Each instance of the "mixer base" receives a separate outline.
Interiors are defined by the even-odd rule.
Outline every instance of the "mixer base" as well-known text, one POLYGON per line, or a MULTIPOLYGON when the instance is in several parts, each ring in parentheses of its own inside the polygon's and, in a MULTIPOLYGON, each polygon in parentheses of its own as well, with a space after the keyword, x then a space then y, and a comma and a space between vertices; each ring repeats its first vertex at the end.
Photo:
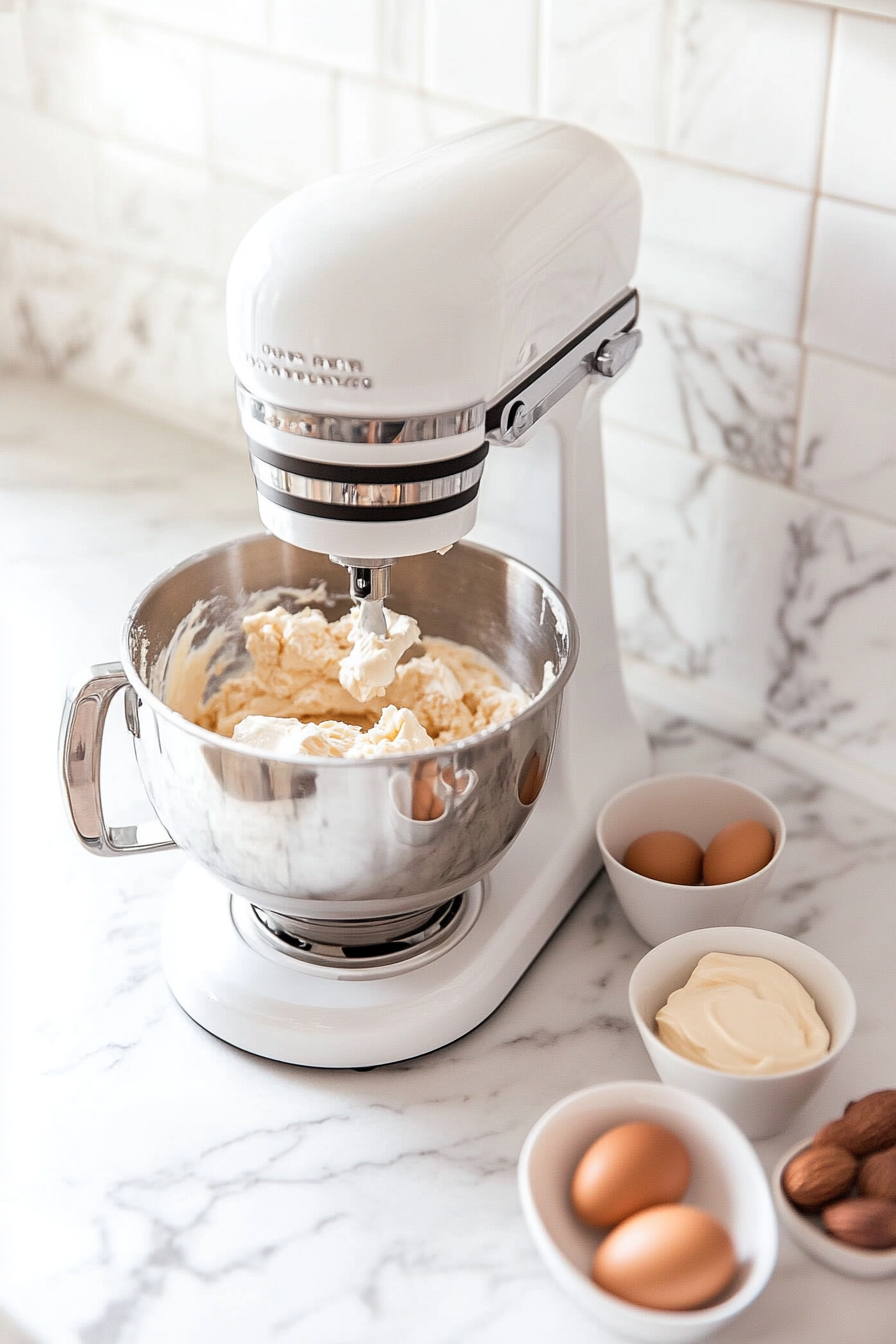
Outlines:
POLYGON ((533 879, 527 843, 536 839, 534 826, 491 871, 484 896, 477 887, 468 892, 450 938, 436 953, 382 968, 379 972, 343 973, 298 959, 252 931, 258 921, 249 903, 235 898, 200 868, 188 863, 175 880, 166 908, 163 930, 163 966, 171 991, 188 1015, 217 1037, 256 1055, 293 1064, 333 1068, 360 1068, 391 1063, 428 1053, 469 1033, 498 1007, 598 870, 597 847, 578 838, 577 861, 566 865, 558 852, 549 885, 533 879))

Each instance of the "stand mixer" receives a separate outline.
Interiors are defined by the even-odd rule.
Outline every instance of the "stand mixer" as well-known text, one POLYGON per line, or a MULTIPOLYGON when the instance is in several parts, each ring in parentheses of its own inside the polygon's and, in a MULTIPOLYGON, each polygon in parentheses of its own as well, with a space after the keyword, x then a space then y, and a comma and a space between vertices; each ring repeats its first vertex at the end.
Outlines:
POLYGON ((635 176, 615 149, 584 130, 549 121, 514 120, 460 136, 411 158, 321 182, 286 199, 259 220, 236 251, 227 287, 228 339, 262 520, 272 536, 233 544, 177 567, 137 600, 125 631, 124 664, 101 665, 70 695, 62 732, 62 775, 77 835, 95 854, 135 853, 179 843, 191 856, 168 899, 163 936, 164 971, 175 997, 194 1019, 224 1040, 271 1059, 328 1067, 364 1067, 417 1056, 466 1034, 499 1005, 600 868, 594 820, 609 795, 648 772, 648 751, 623 690, 611 601, 600 441, 600 396, 638 349, 637 296, 630 283, 637 252, 640 205, 635 176), (236 599, 268 587, 321 579, 359 604, 362 628, 384 634, 383 603, 393 588, 397 599, 427 630, 480 647, 537 697, 521 718, 430 756, 447 805, 442 821, 415 822, 401 800, 421 766, 409 757, 396 762, 273 762, 166 713, 163 688, 166 639, 200 596, 236 599), (173 839, 105 827, 98 784, 103 723, 111 698, 124 687, 126 716, 150 799, 173 839), (255 859, 250 880, 225 853, 231 841, 255 859), (538 697, 538 672, 547 663, 553 683, 538 697), (460 541, 470 534, 505 557, 460 541), (377 829, 391 815, 388 845, 377 829))

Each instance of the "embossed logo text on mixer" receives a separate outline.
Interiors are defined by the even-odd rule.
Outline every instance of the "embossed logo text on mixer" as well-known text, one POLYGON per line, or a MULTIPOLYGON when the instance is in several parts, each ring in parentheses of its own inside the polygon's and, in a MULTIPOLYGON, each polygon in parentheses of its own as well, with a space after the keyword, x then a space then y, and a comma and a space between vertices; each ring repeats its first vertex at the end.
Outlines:
POLYGON ((372 386, 371 378, 363 376, 363 365, 361 360, 315 354, 307 357, 301 352, 267 344, 262 345, 262 355, 271 358, 270 364, 263 358, 245 351, 245 359, 252 366, 275 376, 302 382, 344 387, 367 388, 372 386))

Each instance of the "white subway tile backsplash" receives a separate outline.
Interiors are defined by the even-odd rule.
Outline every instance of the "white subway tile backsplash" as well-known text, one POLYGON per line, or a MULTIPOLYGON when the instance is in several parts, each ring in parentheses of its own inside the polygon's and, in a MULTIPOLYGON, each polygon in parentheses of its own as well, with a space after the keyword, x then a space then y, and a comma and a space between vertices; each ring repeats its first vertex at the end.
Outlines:
POLYGON ((546 114, 582 124, 610 138, 657 149, 663 146, 666 96, 669 74, 668 55, 671 11, 671 0, 586 0, 554 0, 548 11, 544 106, 546 114))
POLYGON ((205 166, 180 163, 132 146, 100 141, 96 144, 98 235, 101 245, 118 256, 162 265, 168 268, 189 270, 221 280, 225 276, 236 247, 253 222, 280 199, 283 193, 230 179, 221 179, 205 166))
POLYGON ((0 99, 20 101, 27 101, 31 93, 31 85, 27 65, 21 13, 12 12, 6 13, 0 12, 0 99))
POLYGON ((99 98, 97 71, 97 45, 105 21, 102 15, 94 11, 58 4, 50 0, 35 0, 22 14, 22 36, 34 106, 52 115, 101 132, 104 128, 104 110, 99 98))
POLYGON ((210 160, 216 169, 278 190, 284 194, 335 170, 334 77, 328 72, 220 49, 209 51, 208 84, 210 160))
POLYGON ((816 180, 824 111, 824 100, 833 18, 824 9, 776 0, 682 0, 676 19, 676 48, 671 149, 678 154, 808 189, 816 180))
POLYGON ((643 187, 644 203, 641 255, 636 275, 646 294, 655 299, 781 336, 797 336, 812 203, 808 193, 743 178, 664 157, 634 151, 631 157, 643 187))
POLYGON ((380 69, 383 76, 416 86, 421 80, 423 68, 424 7, 417 0, 380 0, 380 69))
MULTIPOLYGON (((887 524, 814 504, 797 494, 790 499, 791 515, 787 524, 785 561, 780 578, 772 645, 772 676, 766 692, 767 715, 776 726, 841 754, 863 766, 891 776, 896 775, 896 628, 892 619, 896 590, 896 532, 887 524)), ((763 544, 768 540, 763 516, 763 544)))
POLYGON ((219 282, 178 275, 158 268, 127 264, 115 269, 104 287, 104 301, 93 342, 78 365, 78 384, 95 388, 117 383, 123 399, 147 408, 157 404, 160 393, 171 400, 181 419, 203 434, 221 433, 237 439, 232 370, 227 356, 223 289, 219 282))
POLYGON ((65 238, 92 240, 96 234, 96 218, 94 140, 86 134, 26 107, 7 105, 0 120, 0 210, 6 219, 55 233, 65 238))
POLYGON ((839 15, 837 23, 822 185, 824 192, 896 210, 896 23, 853 15, 839 15))
POLYGON ((213 178, 211 183, 212 229, 211 272, 220 278, 226 276, 235 251, 245 234, 258 218, 282 199, 285 193, 281 190, 264 188, 234 180, 213 178))
POLYGON ((421 0, 426 6, 425 84, 434 92, 513 113, 526 114, 536 111, 538 0, 421 0))
POLYGON ((798 487, 803 490, 848 507, 859 509, 896 522, 896 376, 841 359, 812 352, 808 353, 799 453, 798 487))
POLYGON ((680 674, 713 683, 761 713, 764 693, 772 675, 770 647, 787 543, 787 519, 792 503, 787 491, 610 424, 605 435, 608 482, 608 516, 613 551, 615 604, 623 650, 680 674))
POLYGON ((337 5, 330 0, 272 0, 272 45, 278 55, 292 55, 338 68, 374 73, 379 66, 379 8, 377 0, 341 0, 337 5))
MULTIPOLYGON (((144 21, 149 24, 213 39, 258 44, 265 42, 268 26, 267 0, 102 0, 101 8, 107 13, 144 21)), ((64 4, 72 7, 83 4, 85 0, 60 0, 64 4)))
POLYGON ((745 470, 783 482, 792 478, 801 352, 795 343, 647 302, 638 321, 645 341, 630 371, 606 395, 605 414, 623 424, 745 470))
POLYGON ((194 40, 111 17, 101 24, 96 33, 94 77, 96 81, 96 102, 106 129, 118 135, 181 155, 200 158, 206 150, 203 92, 205 49, 194 40))
POLYGON ((622 643, 627 652, 709 685, 742 705, 745 712, 892 777, 896 772, 896 632, 891 615, 896 594, 896 533, 892 527, 826 507, 773 484, 697 458, 612 425, 607 432, 608 511, 614 558, 614 596, 622 643))
POLYGON ((210 173, 203 167, 174 162, 133 146, 104 142, 97 142, 97 197, 100 241, 120 254, 207 272, 212 262, 212 230, 213 208, 210 173))
POLYGON ((386 156, 414 152, 441 138, 460 133, 494 117, 494 111, 482 111, 412 90, 405 90, 343 75, 338 84, 338 163, 341 171, 347 171, 386 156))
POLYGON ((804 335, 806 344, 896 371, 896 213, 821 198, 819 203, 804 335))
POLYGON ((233 400, 233 377, 226 351, 223 286, 219 282, 194 275, 178 275, 166 267, 122 262, 87 249, 8 229, 0 256, 6 257, 6 269, 0 273, 0 321, 4 310, 12 311, 23 367, 98 390, 115 386, 117 399, 192 426, 198 432, 240 442, 233 400))
POLYGON ((4 325, 0 339, 4 347, 4 368, 55 377, 61 376, 80 359, 92 340, 97 319, 96 308, 99 295, 95 261, 92 268, 77 245, 48 237, 45 231, 20 229, 0 223, 0 318, 4 325))

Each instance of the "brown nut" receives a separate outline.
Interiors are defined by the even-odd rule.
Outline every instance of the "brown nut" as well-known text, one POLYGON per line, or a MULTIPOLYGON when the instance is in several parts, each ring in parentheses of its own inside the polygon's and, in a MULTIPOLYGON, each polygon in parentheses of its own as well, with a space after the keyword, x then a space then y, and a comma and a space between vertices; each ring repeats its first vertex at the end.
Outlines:
POLYGON ((859 1161, 845 1149, 834 1145, 816 1145, 803 1150, 788 1163, 782 1175, 782 1186, 792 1203, 805 1210, 817 1210, 848 1193, 855 1181, 859 1161))
POLYGON ((858 1190, 860 1195, 873 1198, 889 1200, 896 1203, 896 1146, 870 1154, 863 1159, 860 1165, 858 1177, 858 1190))
POLYGON ((896 1142, 896 1089, 887 1089, 872 1093, 848 1105, 842 1118, 826 1125, 814 1136, 813 1145, 834 1144, 843 1147, 857 1156, 862 1156, 893 1146, 896 1142))
POLYGON ((838 1240, 867 1249, 888 1249, 896 1247, 896 1205, 886 1200, 866 1198, 855 1198, 831 1205, 822 1212, 822 1221, 828 1232, 838 1240))

